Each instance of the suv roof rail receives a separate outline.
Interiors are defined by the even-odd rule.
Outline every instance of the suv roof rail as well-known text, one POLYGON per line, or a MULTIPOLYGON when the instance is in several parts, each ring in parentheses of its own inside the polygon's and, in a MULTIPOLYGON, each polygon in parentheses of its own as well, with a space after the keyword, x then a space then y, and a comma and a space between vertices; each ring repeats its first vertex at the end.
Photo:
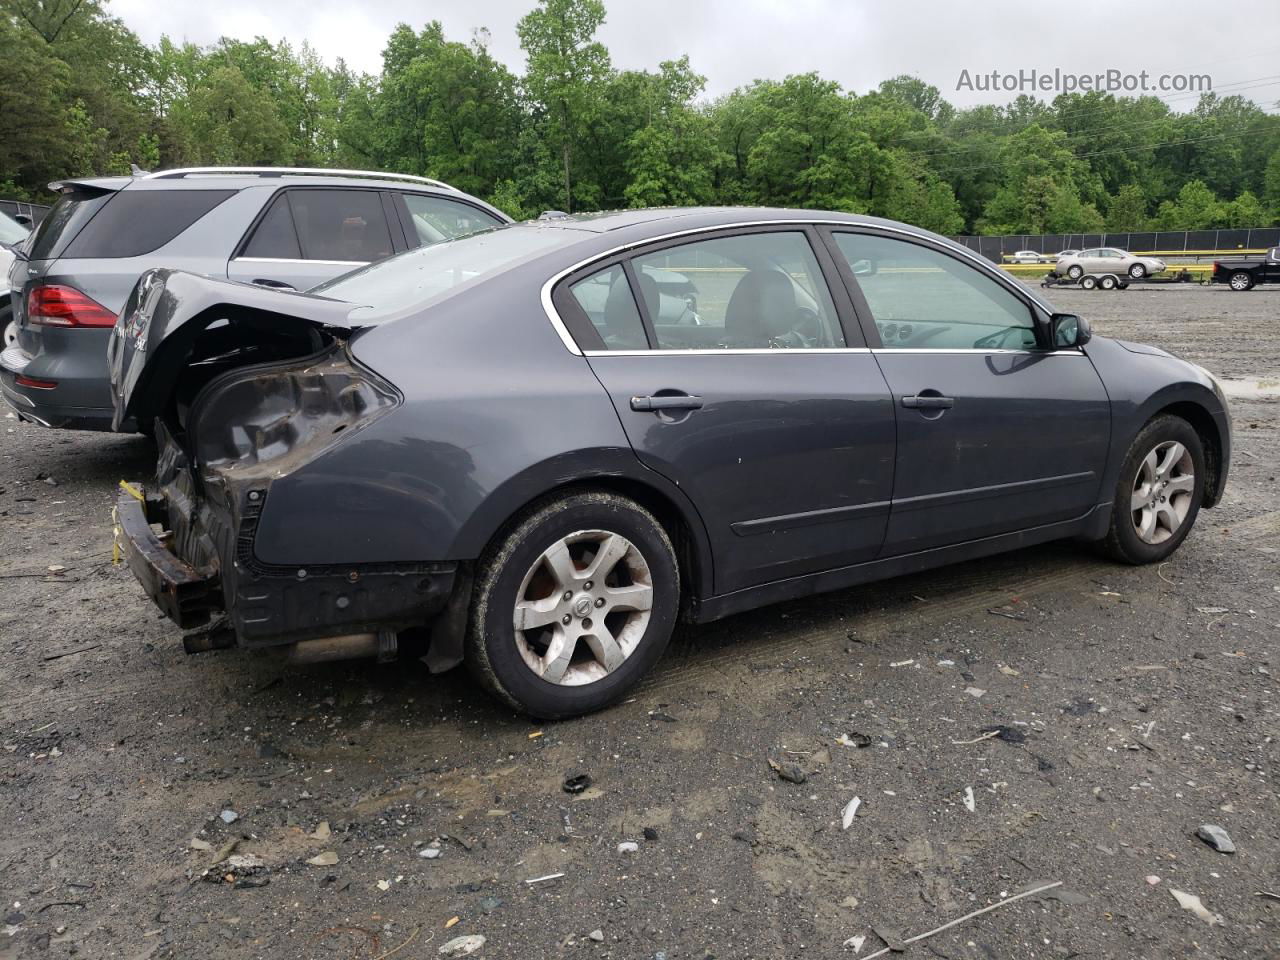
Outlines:
POLYGON ((140 179, 180 178, 193 175, 224 176, 250 175, 259 176, 330 176, 371 178, 419 183, 452 190, 457 190, 449 184, 438 179, 383 171, 293 167, 254 167, 221 166, 180 168, 147 173, 140 179))

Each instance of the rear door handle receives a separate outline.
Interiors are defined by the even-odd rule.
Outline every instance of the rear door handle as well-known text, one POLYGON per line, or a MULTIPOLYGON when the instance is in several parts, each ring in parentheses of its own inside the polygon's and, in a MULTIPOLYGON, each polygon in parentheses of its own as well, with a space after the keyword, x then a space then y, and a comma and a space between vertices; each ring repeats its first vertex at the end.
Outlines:
POLYGON ((703 398, 690 395, 661 395, 657 396, 633 396, 630 401, 631 410, 639 412, 665 410, 700 409, 703 405, 703 398))
POLYGON ((949 409, 954 407, 954 398, 942 396, 927 396, 918 395, 914 396, 905 396, 901 398, 902 407, 914 409, 949 409))

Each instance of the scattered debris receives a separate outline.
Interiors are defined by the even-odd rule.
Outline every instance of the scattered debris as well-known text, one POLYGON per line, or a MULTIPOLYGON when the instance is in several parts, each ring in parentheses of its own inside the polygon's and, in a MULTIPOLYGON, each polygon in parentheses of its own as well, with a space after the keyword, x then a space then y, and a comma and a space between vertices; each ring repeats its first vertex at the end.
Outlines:
POLYGON ((544 732, 540 730, 531 732, 527 735, 527 739, 531 740, 535 739, 540 738, 544 736, 544 732))
POLYGON ((659 835, 656 829, 651 827, 644 827, 642 833, 645 840, 649 842, 655 842, 659 839, 659 835))
POLYGON ((1236 849, 1230 837, 1222 827, 1210 824, 1204 824, 1199 827, 1196 834, 1200 839, 1217 851, 1227 854, 1233 854, 1236 849))
POLYGON ((376 885, 379 890, 384 892, 390 889, 391 882, 385 879, 382 879, 377 881, 376 885))
POLYGON ((1025 743, 1027 739, 1026 733, 1021 729, 1015 726, 1003 725, 994 725, 983 728, 984 735, 994 737, 1002 741, 1017 744, 1025 743))
POLYGON ((220 819, 226 824, 230 825, 239 819, 240 815, 236 812, 230 809, 223 809, 219 815, 220 819))
POLYGON ((482 948, 486 941, 485 936, 477 934, 460 936, 446 942, 439 948, 438 953, 445 956, 464 956, 474 953, 482 948))
MULTIPOLYGON (((1006 906, 1019 900, 1062 886, 1062 881, 1055 881, 1008 897, 988 906, 971 912, 929 931, 902 940, 899 950, 907 945, 926 939, 976 917, 1006 906)), ((866 960, 873 960, 890 952, 894 948, 888 946, 867 956, 866 960)), ((873 931, 884 940, 883 934, 873 926, 873 931)))
POLYGON ((427 859, 438 859, 441 855, 441 849, 437 847, 426 847, 419 850, 418 855, 420 858, 427 859))
POLYGON ((1029 620, 1029 617, 998 608, 989 608, 986 613, 1006 618, 1011 620, 1025 622, 1029 620))
POLYGON ((678 718, 661 711, 649 711, 648 716, 652 719, 667 722, 678 722, 678 718))
POLYGON ((621 854, 634 853, 639 850, 639 844, 634 841, 627 840, 617 844, 617 852, 621 854))
POLYGON ((331 833, 330 823, 326 820, 320 821, 315 830, 309 834, 310 839, 323 840, 330 839, 331 833))
POLYGON ((1161 878, 1156 875, 1147 875, 1144 879, 1148 885, 1153 886, 1157 885, 1161 882, 1161 878))
POLYGON ((786 760, 779 761, 769 758, 768 762, 770 766, 781 779, 797 784, 804 784, 807 779, 807 773, 800 764, 794 761, 786 760))
POLYGON ((315 866, 331 866, 337 864, 339 861, 338 855, 332 851, 327 851, 319 854, 306 860, 307 864, 315 866))
POLYGON ((1194 609, 1199 613, 1212 615, 1217 614, 1222 614, 1230 612, 1228 608, 1216 606, 1198 606, 1194 609))
POLYGON ((455 915, 445 922, 444 927, 446 929, 452 928, 454 926, 459 923, 461 919, 459 915, 455 915))
POLYGON ((527 885, 531 885, 561 878, 565 876, 564 872, 560 872, 539 877, 524 880, 527 885))
POLYGON ((603 931, 600 929, 592 930, 588 935, 589 939, 595 942, 603 942, 605 938, 603 931))
POLYGON ((865 748, 870 746, 874 740, 869 736, 855 731, 851 735, 843 733, 836 739, 836 743, 846 747, 865 748))
POLYGON ((901 953, 906 950, 906 946, 896 932, 881 925, 872 924, 871 929, 886 945, 886 950, 897 953, 901 953))
POLYGON ((999 735, 999 730, 991 730, 973 739, 960 741, 954 740, 950 742, 954 745, 972 745, 995 738, 999 735))
POLYGON ((1192 913, 1198 918, 1210 925, 1222 925, 1224 921, 1222 917, 1209 911, 1203 904, 1200 897, 1176 889, 1170 888, 1169 892, 1183 909, 1192 913))
POLYGON ((101 648, 103 646, 100 642, 54 652, 43 656, 42 660, 47 662, 56 660, 101 648))
POLYGON ((268 870, 264 861, 258 856, 251 854, 238 854, 228 856, 203 873, 202 877, 205 881, 220 884, 225 884, 238 888, 262 887, 269 883, 268 870))
POLYGON ((844 809, 842 817, 842 829, 847 830, 852 824, 856 816, 857 811, 861 803, 860 797, 854 796, 844 809))
POLYGON ((192 838, 189 843, 191 849, 199 851, 212 851, 212 846, 208 842, 198 838, 192 838))
POLYGON ((998 665, 998 669, 1000 673, 1007 676, 1016 677, 1021 675, 1019 671, 1006 665, 998 665))
POLYGON ((975 699, 980 698, 988 691, 984 689, 971 686, 966 688, 964 692, 975 699))
POLYGON ((1267 898, 1273 900, 1280 901, 1280 894, 1267 891, 1257 891, 1254 895, 1258 897, 1267 898))
POLYGON ((569 777, 565 779, 562 785, 563 791, 568 794, 581 794, 593 784, 593 779, 588 773, 581 773, 569 777))
POLYGON ((842 946, 848 948, 852 948, 855 954, 859 953, 865 943, 866 935, 858 935, 849 938, 843 942, 842 946))
POLYGON ((976 812, 976 805, 973 788, 971 786, 965 788, 963 800, 965 808, 971 813, 976 812))
POLYGON ((894 668, 912 665, 915 663, 915 659, 909 659, 904 661, 892 662, 891 661, 890 666, 894 668))

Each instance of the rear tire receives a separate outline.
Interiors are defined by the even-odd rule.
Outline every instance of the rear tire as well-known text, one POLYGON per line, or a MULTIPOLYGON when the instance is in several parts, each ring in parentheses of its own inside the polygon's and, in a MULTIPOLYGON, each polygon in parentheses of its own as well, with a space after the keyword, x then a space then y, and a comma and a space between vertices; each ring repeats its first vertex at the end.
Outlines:
POLYGON ((1083 269, 1079 264, 1070 266, 1067 270, 1067 276, 1074 280, 1079 280, 1085 271, 1083 269))
POLYGON ((1085 276, 1080 281, 1081 288, 1087 290, 1093 290, 1097 285, 1097 279, 1092 276, 1085 276))
POLYGON ((1105 276, 1100 279, 1099 284, 1103 290, 1112 290, 1116 288, 1117 284, 1116 278, 1112 276, 1105 276))
POLYGON ((1149 422, 1134 439, 1122 465, 1114 495, 1110 528, 1101 545, 1105 553, 1117 561, 1137 565, 1163 561, 1176 550, 1189 533, 1196 519, 1204 496, 1205 462, 1201 438, 1187 421, 1173 415, 1161 415, 1149 422))
POLYGON ((17 323, 13 318, 12 305, 5 305, 0 311, 0 349, 6 349, 17 344, 17 323))
POLYGON ((660 658, 669 641, 679 610, 679 577, 675 552, 665 530, 645 508, 624 497, 600 489, 553 496, 537 503, 492 544, 477 568, 464 655, 470 672, 486 690, 515 709, 540 719, 560 719, 598 710, 620 699, 660 658))
POLYGON ((1237 271, 1230 275, 1229 282, 1230 288, 1234 291, 1249 291, 1254 285, 1254 281, 1252 276, 1246 271, 1237 271))

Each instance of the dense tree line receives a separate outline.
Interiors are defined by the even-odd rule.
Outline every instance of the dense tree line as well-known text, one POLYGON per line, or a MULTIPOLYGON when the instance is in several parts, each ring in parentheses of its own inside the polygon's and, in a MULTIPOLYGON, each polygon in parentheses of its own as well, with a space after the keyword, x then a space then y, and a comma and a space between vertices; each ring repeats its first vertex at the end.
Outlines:
POLYGON ((207 48, 164 40, 149 47, 97 0, 0 0, 0 195, 39 198, 60 177, 127 173, 132 162, 144 168, 213 164, 360 166, 438 177, 522 217, 550 208, 573 210, 698 203, 757 204, 848 210, 908 221, 945 233, 1055 233, 1258 226, 1280 223, 1280 119, 1242 95, 1205 94, 1192 103, 1091 93, 1062 95, 1047 103, 1024 95, 1009 105, 955 109, 936 89, 909 75, 885 80, 876 91, 858 96, 811 72, 755 82, 712 101, 703 96, 705 81, 685 57, 645 71, 617 70, 596 34, 606 15, 602 0, 541 0, 516 28, 528 63, 520 77, 489 55, 483 31, 467 43, 447 38, 437 21, 417 30, 402 24, 388 37, 379 76, 355 73, 343 61, 328 65, 307 45, 224 39, 207 48))

